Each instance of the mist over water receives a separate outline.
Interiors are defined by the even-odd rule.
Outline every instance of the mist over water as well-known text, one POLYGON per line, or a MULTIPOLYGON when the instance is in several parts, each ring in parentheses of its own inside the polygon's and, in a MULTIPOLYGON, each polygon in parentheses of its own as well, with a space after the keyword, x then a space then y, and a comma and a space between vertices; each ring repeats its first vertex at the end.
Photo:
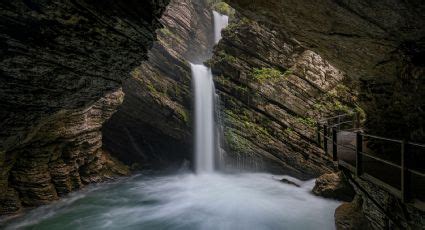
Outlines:
POLYGON ((152 230, 167 229, 173 230, 218 229, 232 230, 237 229, 251 230, 272 229, 294 229, 298 230, 309 229, 334 229, 333 213, 339 202, 320 198, 310 194, 314 181, 300 182, 300 188, 280 182, 281 176, 258 173, 250 173, 226 175, 222 174, 205 174, 197 175, 189 173, 184 173, 176 175, 138 175, 118 183, 98 185, 86 191, 74 193, 70 197, 51 205, 35 209, 5 229, 65 229, 121 229, 125 230, 136 229, 152 230))
MULTIPOLYGON (((211 70, 207 66, 191 64, 195 106, 195 174, 187 171, 171 175, 141 174, 112 183, 91 186, 53 204, 37 208, 16 219, 5 222, 0 227, 6 229, 75 230, 97 229, 144 230, 266 230, 290 229, 301 230, 334 229, 334 210, 341 202, 324 199, 310 194, 315 181, 302 182, 290 177, 285 177, 298 183, 300 187, 286 184, 279 181, 283 176, 260 173, 223 174, 214 171, 215 159, 219 141, 215 140, 215 91, 211 70)), ((221 30, 228 24, 228 17, 214 12, 215 43, 221 39, 221 30)))

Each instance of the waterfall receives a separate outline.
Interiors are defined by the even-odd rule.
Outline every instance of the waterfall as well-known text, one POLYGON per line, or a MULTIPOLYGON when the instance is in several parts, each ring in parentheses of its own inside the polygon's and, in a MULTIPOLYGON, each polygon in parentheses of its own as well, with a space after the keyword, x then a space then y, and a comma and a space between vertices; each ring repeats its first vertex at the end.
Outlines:
MULTIPOLYGON (((202 64, 191 64, 192 77, 194 96, 195 130, 194 140, 195 146, 195 152, 194 156, 195 170, 198 173, 210 173, 214 171, 215 162, 214 162, 216 150, 221 148, 215 145, 218 143, 215 138, 216 129, 215 120, 215 89, 211 69, 202 64)), ((214 20, 214 42, 218 43, 221 38, 221 30, 228 25, 228 16, 219 14, 213 10, 214 20)))
POLYGON ((195 101, 195 169, 197 173, 208 172, 212 172, 214 168, 214 154, 215 150, 214 143, 214 86, 211 70, 207 67, 203 65, 199 65, 191 64, 195 101))
POLYGON ((228 24, 228 19, 229 19, 227 15, 223 15, 215 11, 213 11, 214 23, 214 42, 217 44, 221 39, 221 33, 222 29, 226 27, 228 24))

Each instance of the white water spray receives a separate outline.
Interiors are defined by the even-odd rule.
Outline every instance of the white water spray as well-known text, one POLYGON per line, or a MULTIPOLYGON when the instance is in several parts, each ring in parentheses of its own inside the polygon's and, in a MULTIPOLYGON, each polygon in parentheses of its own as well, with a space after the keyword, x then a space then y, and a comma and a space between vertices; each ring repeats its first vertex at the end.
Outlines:
MULTIPOLYGON (((215 152, 218 148, 214 144, 219 143, 215 141, 215 121, 214 110, 215 104, 214 100, 215 96, 215 89, 211 69, 201 64, 199 65, 191 64, 192 76, 195 100, 194 108, 195 114, 195 171, 198 173, 210 173, 214 171, 214 164, 215 152)), ((228 16, 219 14, 213 10, 214 20, 214 42, 218 43, 221 38, 221 30, 228 25, 228 16)))

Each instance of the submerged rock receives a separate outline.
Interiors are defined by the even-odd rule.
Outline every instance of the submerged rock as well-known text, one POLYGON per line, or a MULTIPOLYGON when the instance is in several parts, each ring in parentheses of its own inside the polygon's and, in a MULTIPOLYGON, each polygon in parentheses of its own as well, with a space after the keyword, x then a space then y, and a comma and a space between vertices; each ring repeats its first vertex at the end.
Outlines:
POLYGON ((316 179, 315 185, 312 191, 314 194, 328 198, 331 198, 344 201, 352 201, 355 195, 355 191, 342 172, 332 173, 325 174, 316 179))
POLYGON ((285 183, 291 185, 293 185, 297 187, 301 187, 301 186, 294 182, 285 178, 284 178, 280 180, 280 182, 285 183))

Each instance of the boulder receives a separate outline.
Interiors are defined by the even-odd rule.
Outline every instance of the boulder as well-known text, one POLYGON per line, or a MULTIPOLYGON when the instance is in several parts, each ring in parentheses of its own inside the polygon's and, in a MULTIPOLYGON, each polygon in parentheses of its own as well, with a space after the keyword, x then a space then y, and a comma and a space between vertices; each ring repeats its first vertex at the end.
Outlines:
POLYGON ((344 203, 338 207, 335 211, 335 224, 337 230, 366 230, 371 228, 362 210, 362 201, 360 197, 356 196, 352 202, 348 203, 344 203))
POLYGON ((324 197, 329 198, 345 201, 352 201, 355 194, 354 190, 347 180, 342 172, 332 173, 325 174, 317 178, 316 183, 312 191, 316 195, 324 197))

